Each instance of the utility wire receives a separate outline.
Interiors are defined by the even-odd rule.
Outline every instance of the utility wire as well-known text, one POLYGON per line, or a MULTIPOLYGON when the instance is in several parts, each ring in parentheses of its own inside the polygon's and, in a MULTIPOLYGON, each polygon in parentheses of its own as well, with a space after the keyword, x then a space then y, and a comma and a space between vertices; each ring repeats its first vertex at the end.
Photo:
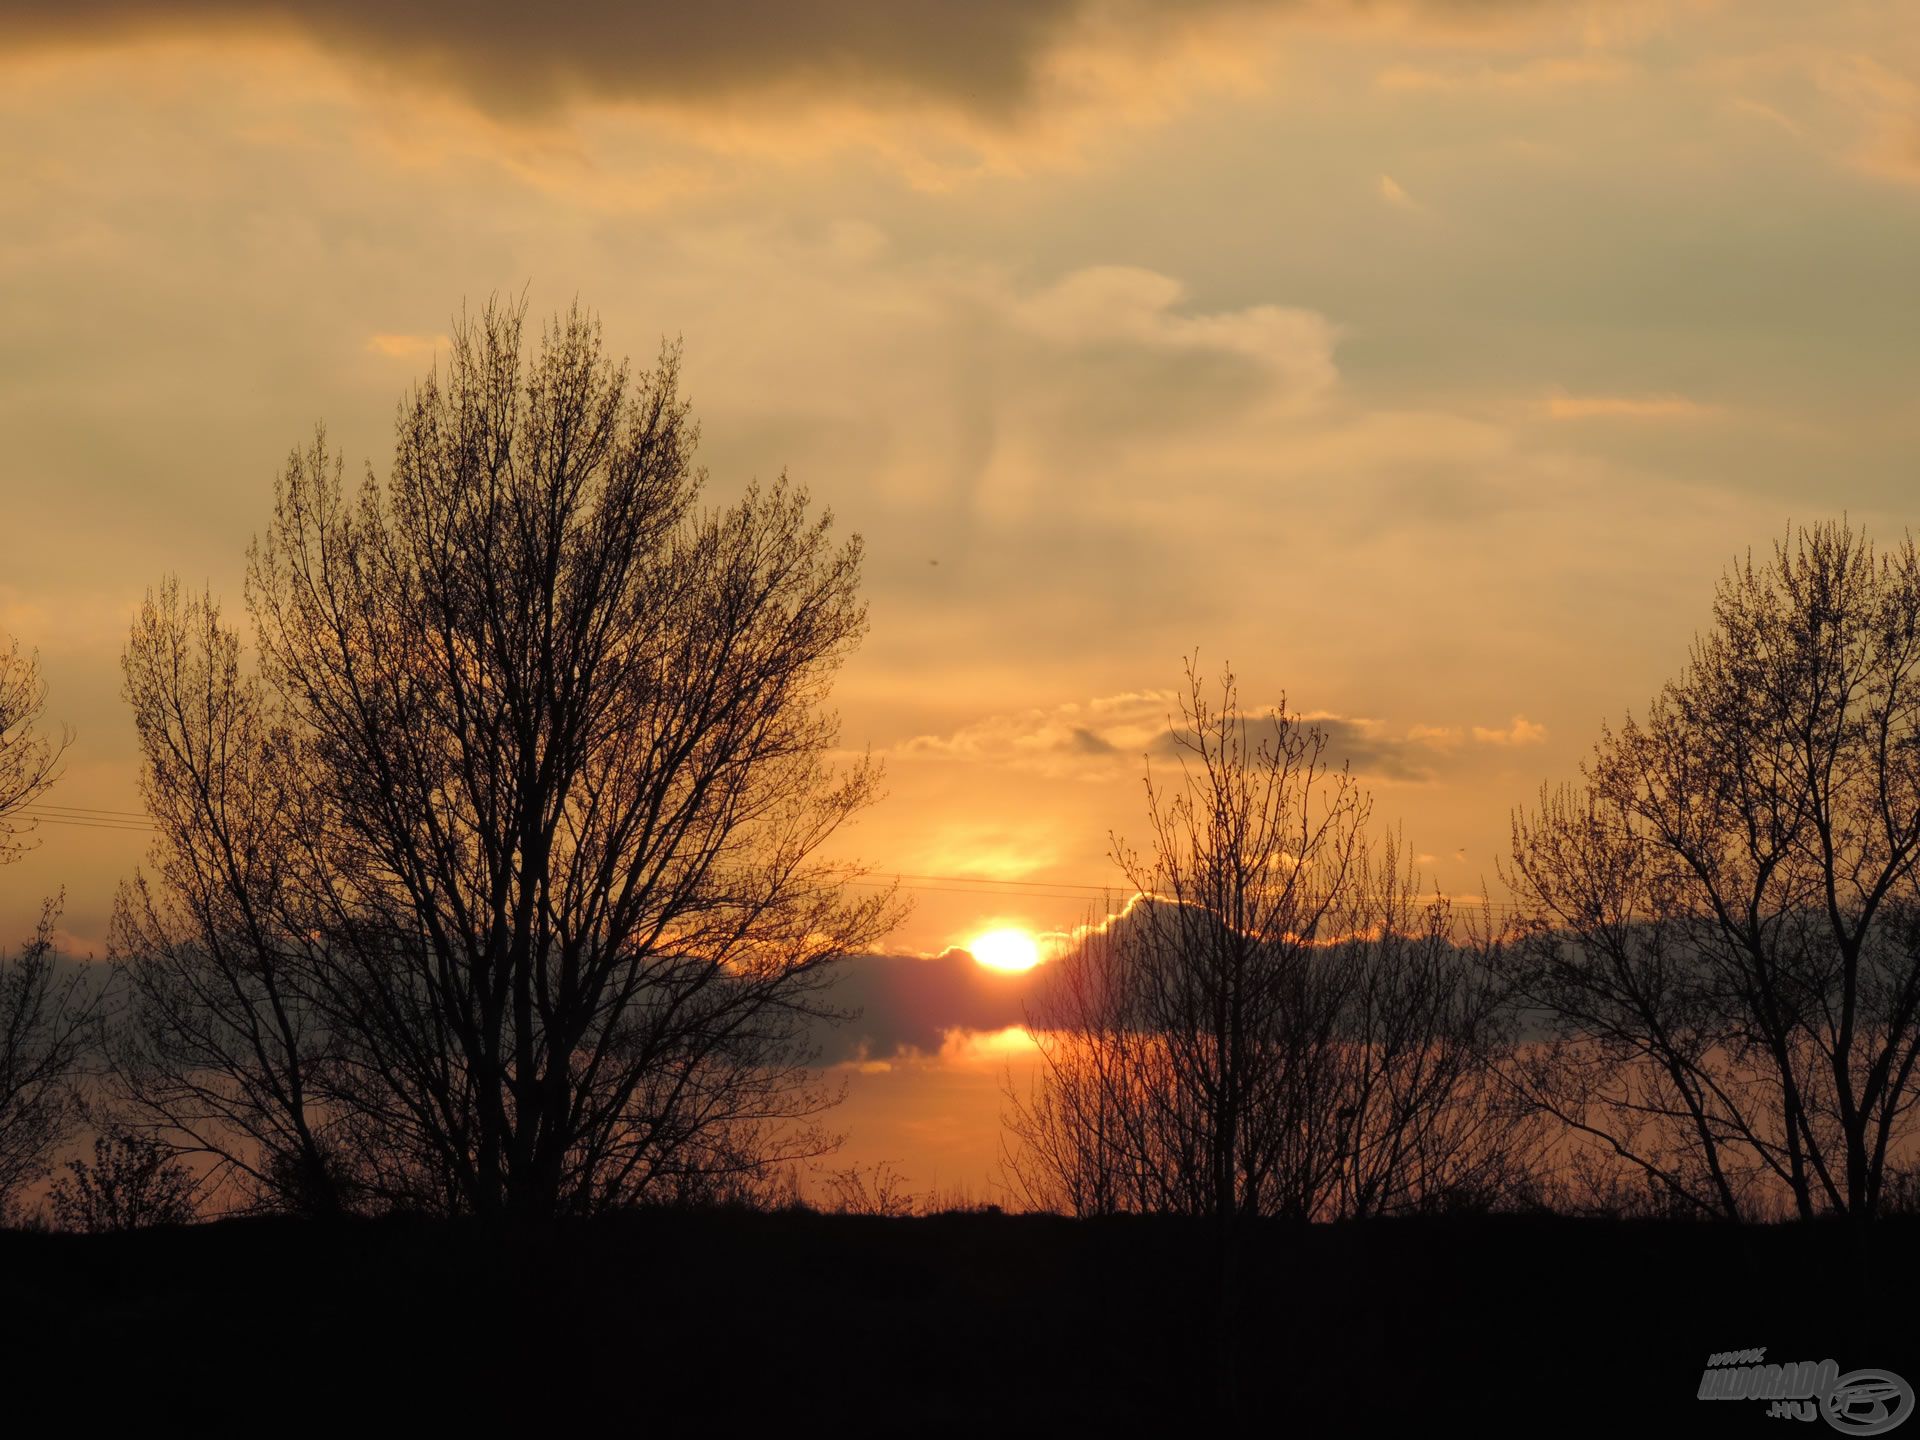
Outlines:
MULTIPOLYGON (((1127 884, 1049 880, 1035 881, 917 872, 872 875, 846 882, 855 887, 869 889, 896 888, 918 894, 973 895, 1017 899, 1067 901, 1085 904, 1131 895, 1134 888, 1127 884)), ((132 833, 153 833, 158 827, 141 812, 39 804, 23 807, 19 814, 37 823, 132 833)), ((1489 908, 1505 912, 1519 908, 1508 902, 1493 902, 1489 908)), ((1481 909, 1481 901, 1461 902, 1463 908, 1481 909)))

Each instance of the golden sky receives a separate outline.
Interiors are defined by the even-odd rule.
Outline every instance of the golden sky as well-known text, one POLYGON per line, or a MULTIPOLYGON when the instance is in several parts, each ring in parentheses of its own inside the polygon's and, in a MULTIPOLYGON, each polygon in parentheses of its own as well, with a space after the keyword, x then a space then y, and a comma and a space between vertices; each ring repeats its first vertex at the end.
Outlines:
MULTIPOLYGON (((116 662, 138 596, 168 571, 239 601, 243 558, 285 454, 322 418, 347 454, 384 466, 396 400, 430 364, 460 302, 524 289, 536 314, 581 298, 636 361, 678 335, 716 497, 785 469, 868 541, 872 636, 837 691, 847 744, 885 757, 889 792, 849 845, 889 874, 987 877, 985 887, 918 878, 897 967, 999 924, 1058 930, 1101 904, 1110 830, 1139 832, 1142 758, 1164 726, 1184 655, 1234 663, 1245 700, 1318 714, 1437 885, 1467 895, 1494 887, 1510 806, 1577 765, 1602 720, 1637 706, 1680 665, 1724 563, 1796 522, 1846 513, 1880 534, 1911 523, 1920 450, 1920 5, 1911 0, 1310 0, 1175 5, 1123 0, 575 5, 564 19, 509 3, 0 3, 0 629, 37 650, 75 744, 52 804, 134 811, 134 752, 116 662)), ((996 1088, 1019 985, 925 969, 863 978, 872 1017, 848 1042, 852 1158, 893 1158, 920 1183, 988 1188, 996 1088)), ((68 944, 99 953, 115 883, 140 861, 140 831, 44 826, 38 851, 0 876, 0 921, 22 934, 42 894, 65 885, 68 944)))

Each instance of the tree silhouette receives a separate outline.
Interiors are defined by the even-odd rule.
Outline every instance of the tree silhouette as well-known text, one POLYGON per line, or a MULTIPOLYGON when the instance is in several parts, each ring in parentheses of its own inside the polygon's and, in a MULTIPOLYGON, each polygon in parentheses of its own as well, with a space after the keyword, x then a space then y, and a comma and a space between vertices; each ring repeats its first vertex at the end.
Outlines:
POLYGON ((1190 664, 1181 724, 1170 731, 1181 774, 1170 790, 1148 773, 1146 785, 1152 848, 1147 856, 1116 842, 1117 863, 1134 891, 1151 898, 1121 945, 1136 1024, 1154 1051, 1149 1082, 1173 1191, 1191 1208, 1227 1217, 1276 1211, 1298 1213, 1332 1170, 1337 1151, 1319 1101, 1326 1067, 1319 1062, 1333 1041, 1336 990, 1322 981, 1315 944, 1357 929, 1364 867, 1363 832, 1369 804, 1349 775, 1326 760, 1326 736, 1281 709, 1268 717, 1257 739, 1239 708, 1230 672, 1214 705, 1190 664))
POLYGON ((250 1206, 317 1214, 334 1214, 349 1203, 339 1157, 344 1116, 334 1077, 342 1048, 316 987, 326 939, 303 919, 314 854, 302 828, 314 811, 289 728, 258 678, 242 673, 239 637, 223 625, 212 597, 185 598, 170 580, 141 605, 123 661, 125 684, 143 754, 142 795, 159 835, 150 856, 151 870, 122 885, 113 917, 110 946, 128 1003, 109 1032, 108 1055, 122 1119, 210 1161, 209 1188, 224 1191, 232 1181, 250 1206))
POLYGON ((1747 557, 1719 582, 1713 630, 1696 640, 1688 666, 1638 720, 1604 731, 1580 785, 1544 791, 1538 806, 1516 816, 1510 884, 1525 906, 1530 933, 1525 996, 1551 1019, 1553 1035, 1515 1074, 1535 1100, 1688 1209, 1732 1217, 1764 1212, 1782 1199, 1802 1218, 1825 1212, 1865 1218, 1879 1210, 1889 1166, 1910 1136, 1920 1015, 1920 563, 1911 537, 1879 556, 1864 536, 1840 522, 1791 533, 1764 566, 1747 557))
POLYGON ((12 1215, 21 1190, 47 1174, 51 1158, 73 1135, 79 1116, 75 1084, 88 1045, 91 1022, 99 1004, 99 992, 79 969, 61 973, 52 937, 59 902, 48 901, 34 935, 17 953, 0 957, 0 1224, 12 1215))
MULTIPOLYGON (((87 1027, 100 998, 78 970, 61 974, 52 938, 60 902, 55 898, 45 903, 35 934, 16 954, 0 956, 0 1222, 9 1217, 21 1189, 46 1174, 50 1158, 71 1134, 77 1117, 73 1082, 84 1050, 87 1027)), ((48 694, 34 658, 22 656, 15 642, 0 653, 0 865, 20 858, 33 823, 21 813, 57 779, 59 761, 71 738, 65 731, 57 742, 39 734, 38 723, 48 694)))
POLYGON ((155 1132, 230 1160, 279 1193, 295 1182, 357 1203, 524 1217, 616 1207, 719 1176, 759 1174, 825 1143, 809 1122, 833 1097, 808 1067, 807 1023, 830 1014, 832 963, 889 927, 893 898, 846 899, 849 867, 820 862, 818 850, 876 791, 872 765, 829 766, 837 725, 823 709, 830 678, 864 631, 857 538, 841 546, 786 481, 706 512, 674 350, 639 378, 603 355, 597 322, 574 309, 525 352, 522 308, 493 303, 456 327, 446 374, 430 376, 401 406, 391 476, 349 495, 323 433, 288 461, 269 528, 253 549, 247 593, 260 674, 245 679, 213 606, 161 590, 136 624, 126 663, 160 838, 153 881, 130 889, 120 926, 134 1003, 118 1046, 123 1097, 155 1132))
POLYGON ((71 742, 71 733, 63 731, 57 742, 39 733, 38 725, 48 692, 35 657, 21 654, 16 640, 0 653, 0 865, 17 858, 23 846, 22 836, 31 830, 33 822, 21 814, 57 779, 60 759, 71 742))
POLYGON ((1190 665, 1180 718, 1170 737, 1182 774, 1171 788, 1148 777, 1151 856, 1116 845, 1117 858, 1137 896, 1121 918, 1087 927, 1081 941, 1048 968, 1028 1022, 1044 1067, 1029 1095, 1010 1095, 1008 1167, 1027 1202, 1082 1214, 1118 1211, 1314 1219, 1495 1203, 1525 1181, 1535 1136, 1493 1081, 1491 1061, 1511 1039, 1498 946, 1489 926, 1466 934, 1444 898, 1423 899, 1396 840, 1375 846, 1365 833, 1369 802, 1345 771, 1329 765, 1324 734, 1281 709, 1250 724, 1229 673, 1214 704, 1190 665))
POLYGON ((66 1172, 53 1186, 49 1197, 54 1221, 60 1228, 94 1234, 192 1222, 196 1214, 196 1187, 192 1175, 173 1157, 170 1148, 153 1141, 109 1133, 94 1138, 91 1161, 76 1158, 65 1165, 66 1172))

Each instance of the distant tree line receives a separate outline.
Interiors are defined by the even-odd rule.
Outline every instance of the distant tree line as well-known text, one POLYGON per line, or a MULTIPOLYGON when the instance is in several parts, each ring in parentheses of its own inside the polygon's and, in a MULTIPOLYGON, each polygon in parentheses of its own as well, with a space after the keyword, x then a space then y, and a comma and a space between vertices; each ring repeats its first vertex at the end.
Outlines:
MULTIPOLYGON (((821 847, 877 793, 872 765, 835 766, 829 683, 864 631, 858 538, 841 543, 786 480, 707 510, 674 349, 638 377, 603 354, 597 322, 575 309, 529 340, 522 307, 493 303, 456 326, 447 362, 401 403, 391 472, 350 488, 323 432, 290 457, 248 567, 245 627, 169 578, 139 608, 123 659, 155 845, 115 901, 105 988, 55 955, 56 897, 25 947, 0 959, 0 1222, 89 1128, 97 1141, 47 1192, 61 1224, 96 1230, 214 1210, 551 1218, 657 1202, 792 1199, 790 1166, 832 1148, 819 1120, 837 1097, 807 1036, 835 1007, 835 962, 878 941, 899 917, 892 894, 856 899, 821 847)), ((1883 553, 1843 522, 1798 532, 1721 579, 1713 627, 1643 717, 1604 731, 1580 778, 1516 812, 1504 878, 1513 914, 1431 893, 1320 730, 1285 707, 1255 715, 1189 663, 1167 769, 1147 772, 1147 845, 1113 845, 1133 901, 1048 965, 1030 1018, 1038 1078, 1008 1095, 1006 1172, 1019 1202, 1062 1212, 1320 1220, 1533 1206, 1715 1217, 1872 1217, 1912 1201, 1920 1021, 1920 564, 1911 537, 1883 553)), ((68 740, 42 733, 46 689, 34 657, 0 653, 0 862, 17 856, 68 740)), ((897 1175, 836 1181, 845 1208, 892 1214, 906 1203, 897 1175)))
POLYGON ((1605 731, 1581 779, 1516 812, 1505 880, 1517 910, 1505 921, 1420 894, 1395 845, 1367 837, 1367 800, 1325 758, 1326 737, 1287 711, 1242 714, 1229 673, 1214 704, 1191 667, 1174 733, 1180 765, 1171 783, 1148 771, 1149 855, 1115 843, 1116 862, 1138 897, 1123 917, 1093 924, 1050 972, 1029 1021, 1043 1067, 1031 1090, 1009 1094, 1007 1170, 1028 1202, 1081 1214, 1132 1212, 1325 1219, 1437 1209, 1545 1207, 1743 1219, 1836 1215, 1866 1219, 1913 1198, 1920 1001, 1920 565, 1911 536, 1884 553, 1842 522, 1790 534, 1766 564, 1738 563, 1718 586, 1714 627, 1642 719, 1605 731))
MULTIPOLYGON (((815 1119, 836 1097, 812 1065, 809 1024, 832 1014, 832 965, 892 927, 893 897, 847 898, 848 867, 821 862, 820 847, 875 794, 872 765, 833 766, 828 683, 864 631, 858 538, 843 544, 785 481, 707 510, 674 350, 637 378, 603 354, 597 323, 576 309, 526 344, 523 308, 495 303, 456 328, 448 361, 401 404, 390 476, 349 488, 322 432, 290 458, 248 568, 246 634, 226 623, 217 602, 164 581, 140 608, 125 655, 125 689, 142 747, 142 795, 158 832, 149 868, 122 887, 111 926, 114 995, 95 1020, 94 1119, 115 1137, 91 1166, 70 1167, 69 1193, 86 1213, 111 1212, 89 1194, 139 1175, 154 1145, 186 1162, 221 1205, 318 1215, 391 1209, 528 1219, 754 1191, 785 1163, 830 1146, 815 1119)), ((73 1070, 72 1020, 48 991, 45 938, 6 974, 0 1002, 29 1019, 25 1077, 0 1090, 1 1113, 38 1170, 69 1109, 46 1097, 73 1070)), ((0 752, 0 785, 29 794, 49 773, 33 749, 0 752)))

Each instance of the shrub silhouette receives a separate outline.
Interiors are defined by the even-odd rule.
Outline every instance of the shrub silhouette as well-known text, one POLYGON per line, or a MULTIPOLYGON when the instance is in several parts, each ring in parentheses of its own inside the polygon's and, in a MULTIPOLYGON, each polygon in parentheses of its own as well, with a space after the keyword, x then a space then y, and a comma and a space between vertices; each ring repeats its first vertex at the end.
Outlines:
POLYGON ((196 1186, 192 1176, 167 1148, 154 1141, 123 1135, 102 1135, 94 1140, 92 1162, 77 1158, 66 1165, 67 1174, 54 1183, 49 1200, 58 1228, 95 1234, 190 1223, 197 1217, 196 1186))

